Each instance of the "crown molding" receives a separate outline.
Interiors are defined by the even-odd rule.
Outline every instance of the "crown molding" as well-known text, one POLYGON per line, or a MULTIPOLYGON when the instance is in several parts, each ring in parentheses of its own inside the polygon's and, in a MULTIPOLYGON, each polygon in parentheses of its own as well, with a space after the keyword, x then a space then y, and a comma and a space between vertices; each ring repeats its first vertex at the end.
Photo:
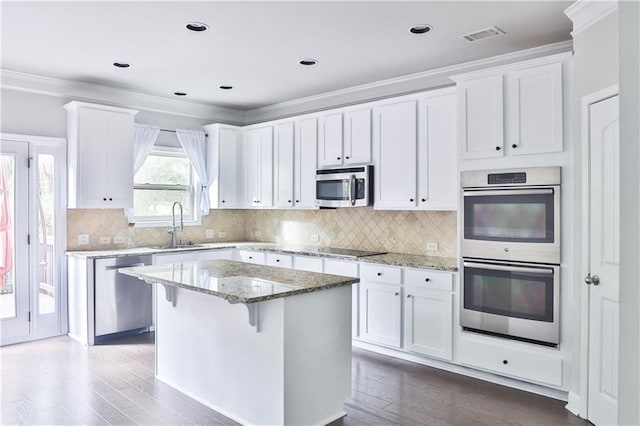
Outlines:
POLYGON ((565 10, 565 14, 573 23, 573 30, 570 34, 574 37, 578 34, 612 13, 616 12, 618 9, 618 0, 578 0, 565 10))
POLYGON ((110 105, 189 117, 205 120, 212 122, 219 121, 235 124, 245 124, 245 112, 241 110, 199 103, 170 99, 92 83, 54 78, 2 69, 0 73, 0 88, 66 98, 77 101, 98 102, 110 105))
POLYGON ((538 58, 570 52, 574 46, 571 40, 556 43, 496 56, 454 65, 357 86, 253 109, 246 111, 246 118, 247 124, 258 123, 300 114, 308 113, 396 96, 403 94, 408 94, 448 86, 454 84, 451 76, 538 58))

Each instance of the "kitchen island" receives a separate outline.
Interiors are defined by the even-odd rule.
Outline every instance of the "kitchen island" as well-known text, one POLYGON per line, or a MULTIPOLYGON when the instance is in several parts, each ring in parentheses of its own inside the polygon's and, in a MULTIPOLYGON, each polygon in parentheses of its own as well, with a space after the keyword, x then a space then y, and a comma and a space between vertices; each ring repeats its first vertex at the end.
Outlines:
POLYGON ((225 260, 212 260, 120 269, 121 273, 135 277, 148 283, 162 285, 156 293, 156 376, 160 380, 227 416, 244 424, 325 424, 345 415, 343 403, 351 388, 351 285, 360 281, 355 278, 286 269, 225 260))

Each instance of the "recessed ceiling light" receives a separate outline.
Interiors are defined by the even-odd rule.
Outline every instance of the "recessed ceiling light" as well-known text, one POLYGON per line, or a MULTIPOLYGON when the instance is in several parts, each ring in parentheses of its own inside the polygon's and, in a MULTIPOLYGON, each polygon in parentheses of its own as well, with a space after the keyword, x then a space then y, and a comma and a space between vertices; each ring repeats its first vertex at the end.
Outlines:
POLYGON ((415 34, 424 34, 429 32, 433 29, 430 25, 426 24, 421 24, 413 26, 408 30, 412 33, 415 34))
POLYGON ((302 59, 304 60, 300 60, 299 62, 301 65, 310 66, 317 64, 318 61, 314 59, 302 59))
POLYGON ((234 86, 226 85, 222 85, 218 87, 221 89, 226 90, 231 90, 233 87, 234 86))
POLYGON ((200 22, 190 22, 185 25, 185 27, 189 30, 197 32, 201 32, 206 31, 209 27, 208 25, 200 22))
POLYGON ((120 68, 126 68, 130 67, 130 65, 129 63, 119 62, 115 62, 114 61, 113 66, 120 68))
POLYGON ((184 92, 174 92, 174 95, 179 96, 185 96, 188 94, 184 92))

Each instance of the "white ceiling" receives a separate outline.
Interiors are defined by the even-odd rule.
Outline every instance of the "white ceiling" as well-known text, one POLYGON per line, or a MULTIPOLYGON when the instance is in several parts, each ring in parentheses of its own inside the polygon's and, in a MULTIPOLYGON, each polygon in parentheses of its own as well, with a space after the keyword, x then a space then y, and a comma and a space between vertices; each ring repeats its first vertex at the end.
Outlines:
POLYGON ((249 109, 515 51, 570 39, 571 24, 563 12, 572 1, 461 2, 457 1, 369 2, 360 1, 232 2, 3 2, 1 6, 1 69, 107 85, 174 99, 174 91, 188 92, 186 100, 242 109, 249 109), (462 40, 461 34, 497 25, 506 35, 472 43, 462 40), (408 33, 409 26, 429 23, 434 30, 424 36, 408 33), (185 24, 194 20, 210 25, 209 31, 198 33, 186 30, 185 24), (297 63, 303 58, 315 58, 319 64, 308 68, 297 63), (132 66, 126 70, 113 67, 112 62, 129 62, 132 66), (232 85, 230 92, 219 89, 219 85, 232 85))

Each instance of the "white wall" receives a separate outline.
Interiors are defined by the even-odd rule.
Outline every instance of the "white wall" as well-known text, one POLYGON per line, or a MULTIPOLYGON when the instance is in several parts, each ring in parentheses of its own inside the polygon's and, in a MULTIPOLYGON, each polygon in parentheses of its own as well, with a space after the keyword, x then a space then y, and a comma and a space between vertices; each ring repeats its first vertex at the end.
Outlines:
POLYGON ((618 13, 615 12, 574 36, 574 113, 573 126, 575 141, 574 159, 575 205, 573 225, 575 238, 574 243, 575 250, 574 255, 574 308, 572 318, 572 326, 573 343, 571 392, 579 396, 581 392, 581 385, 585 384, 586 377, 581 377, 580 370, 581 348, 581 311, 582 307, 580 295, 583 287, 583 279, 587 272, 586 265, 583 265, 581 248, 587 242, 583 239, 582 230, 582 191, 581 193, 583 168, 582 159, 583 151, 586 147, 581 139, 581 109, 580 102, 582 97, 618 82, 618 13))
POLYGON ((640 425, 640 279, 640 181, 640 96, 640 4, 636 1, 621 1, 619 5, 620 23, 620 128, 621 144, 620 148, 621 162, 621 229, 625 231, 621 239, 620 300, 620 355, 619 408, 618 419, 620 424, 640 425))

